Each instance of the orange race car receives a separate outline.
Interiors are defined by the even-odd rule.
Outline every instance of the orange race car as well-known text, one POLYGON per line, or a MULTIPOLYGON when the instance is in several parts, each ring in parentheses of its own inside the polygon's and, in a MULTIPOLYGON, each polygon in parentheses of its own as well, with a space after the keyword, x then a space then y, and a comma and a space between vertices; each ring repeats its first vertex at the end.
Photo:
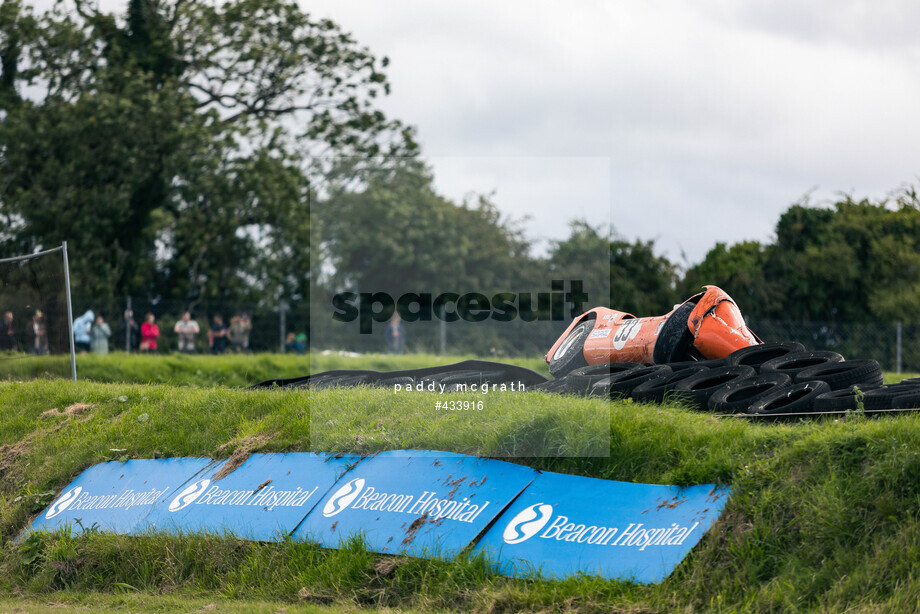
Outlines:
POLYGON ((587 365, 620 362, 633 362, 649 364, 663 364, 679 361, 723 358, 737 349, 762 343, 756 335, 748 329, 737 305, 727 293, 715 286, 705 286, 704 291, 688 299, 666 315, 638 318, 630 314, 602 307, 594 308, 578 317, 554 344, 545 357, 552 375, 559 378, 576 368, 587 365))

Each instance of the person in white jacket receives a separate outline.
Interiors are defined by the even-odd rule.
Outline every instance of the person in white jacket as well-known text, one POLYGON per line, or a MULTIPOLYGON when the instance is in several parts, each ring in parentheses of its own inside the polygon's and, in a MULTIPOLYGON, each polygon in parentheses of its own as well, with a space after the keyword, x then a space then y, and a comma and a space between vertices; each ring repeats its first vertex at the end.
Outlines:
POLYGON ((74 320, 73 327, 75 346, 76 351, 85 353, 90 350, 90 343, 91 339, 90 334, 93 323, 95 319, 95 313, 91 310, 87 310, 84 314, 74 320))

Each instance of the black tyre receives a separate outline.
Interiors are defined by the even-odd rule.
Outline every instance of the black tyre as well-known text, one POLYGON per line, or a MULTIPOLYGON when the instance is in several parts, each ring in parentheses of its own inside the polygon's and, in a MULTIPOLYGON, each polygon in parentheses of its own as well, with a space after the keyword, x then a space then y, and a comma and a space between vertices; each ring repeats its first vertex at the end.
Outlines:
POLYGON ((814 402, 814 408, 816 412, 857 411, 861 408, 865 410, 865 394, 874 388, 850 387, 838 390, 833 390, 822 394, 817 397, 814 402))
POLYGON ((584 343, 596 323, 593 318, 580 323, 571 330, 569 334, 556 350, 549 360, 549 371, 554 378, 562 377, 577 368, 587 366, 583 351, 584 343))
POLYGON ((538 384, 529 387, 528 390, 538 390, 551 393, 567 393, 567 382, 566 378, 560 378, 551 380, 538 384))
POLYGON ((916 385, 899 383, 887 386, 882 386, 865 392, 864 405, 866 411, 884 410, 896 408, 898 396, 910 395, 920 391, 916 385))
POLYGON ((573 386, 580 387, 590 386, 590 382, 597 381, 591 379, 600 376, 605 377, 630 371, 647 366, 640 363, 628 362, 622 362, 618 363, 608 363, 592 365, 588 365, 575 369, 567 374, 566 378, 571 381, 573 386))
POLYGON ((709 400, 708 406, 709 410, 724 413, 744 413, 748 411, 752 404, 756 402, 778 387, 791 385, 791 378, 784 374, 775 373, 764 375, 757 375, 737 380, 723 386, 714 392, 709 400))
POLYGON ((671 374, 671 369, 665 365, 656 365, 654 366, 644 367, 621 373, 609 376, 609 393, 611 397, 624 397, 631 396, 633 390, 641 384, 647 381, 656 380, 671 374))
POLYGON ((920 409, 920 388, 916 388, 918 389, 895 396, 893 403, 893 407, 896 409, 920 409))
POLYGON ((823 364, 804 369, 796 374, 795 379, 796 383, 812 380, 819 380, 828 383, 832 391, 845 389, 855 385, 864 388, 881 386, 883 382, 883 375, 882 370, 878 362, 874 360, 845 360, 841 362, 823 364))
POLYGON ((463 370, 453 373, 430 378, 439 383, 449 386, 453 386, 459 384, 464 384, 468 385, 473 384, 481 385, 487 383, 504 381, 505 373, 501 371, 486 371, 463 370))
POLYGON ((752 405, 748 413, 764 417, 775 416, 775 417, 790 416, 801 414, 813 414, 820 411, 816 405, 817 399, 832 392, 826 383, 818 380, 799 383, 793 383, 787 386, 779 387, 752 405))
POLYGON ((373 385, 377 387, 386 387, 393 388, 396 384, 405 387, 410 386, 415 383, 414 378, 407 376, 402 376, 400 377, 385 378, 373 382, 373 385))
POLYGON ((666 320, 659 333, 653 351, 653 361, 657 364, 666 364, 677 361, 682 361, 692 358, 691 351, 694 339, 688 325, 688 319, 696 305, 695 303, 687 303, 677 308, 666 320))
POLYGON ((865 392, 863 400, 864 409, 868 411, 893 408, 894 397, 897 396, 897 390, 892 391, 890 386, 882 386, 865 392))
POLYGON ((734 381, 753 376, 757 372, 751 367, 742 366, 726 367, 701 371, 681 381, 672 389, 691 404, 701 409, 707 409, 709 399, 716 390, 734 381))
POLYGON ((688 360, 675 362, 665 363, 673 372, 677 372, 689 368, 703 367, 704 368, 717 368, 729 366, 724 359, 691 360, 688 360))
POLYGON ((588 397, 595 397, 610 398, 610 376, 602 376, 597 380, 581 395, 588 397))
POLYGON ((582 376, 574 378, 570 375, 562 378, 566 383, 566 389, 569 393, 582 396, 586 396, 590 394, 591 390, 600 382, 608 382, 610 375, 600 374, 602 375, 582 376))
POLYGON ((365 374, 359 375, 333 375, 322 377, 310 382, 310 388, 319 389, 334 387, 349 387, 369 384, 369 376, 365 374))
POLYGON ((631 396, 635 401, 661 403, 664 399, 666 394, 670 392, 679 382, 699 372, 709 370, 704 366, 688 367, 683 368, 679 371, 668 374, 661 374, 640 384, 632 390, 631 396))
POLYGON ((818 396, 831 391, 827 383, 820 381, 809 381, 775 389, 753 404, 748 413, 760 416, 777 416, 793 414, 815 413, 815 401, 818 396))
POLYGON ((767 361, 782 357, 794 352, 798 352, 805 351, 805 346, 797 342, 784 342, 780 343, 766 343, 752 346, 740 349, 730 354, 725 360, 727 366, 732 366, 741 365, 748 366, 758 369, 767 361))
POLYGON ((795 379, 798 373, 806 369, 830 363, 841 362, 845 359, 838 353, 830 351, 819 351, 813 352, 801 351, 791 353, 765 362, 761 365, 760 372, 764 374, 777 372, 786 374, 795 379))

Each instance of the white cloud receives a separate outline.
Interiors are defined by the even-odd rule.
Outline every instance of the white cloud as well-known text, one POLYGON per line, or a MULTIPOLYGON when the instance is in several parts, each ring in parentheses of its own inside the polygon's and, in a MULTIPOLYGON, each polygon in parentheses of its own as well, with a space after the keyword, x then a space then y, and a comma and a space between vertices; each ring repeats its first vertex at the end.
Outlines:
MULTIPOLYGON (((920 13, 911 3, 677 2, 584 2, 574 3, 473 1, 451 4, 404 0, 383 2, 339 1, 310 2, 310 10, 336 19, 376 52, 391 57, 394 94, 385 104, 389 113, 417 125, 426 153, 432 156, 599 156, 611 158, 611 214, 619 232, 631 237, 653 238, 674 259, 684 250, 691 261, 698 261, 716 241, 768 240, 781 211, 814 187, 818 201, 842 191, 878 197, 917 177, 920 159, 914 141, 920 132, 920 117, 913 110, 920 94, 915 31, 920 13)), ((576 177, 563 174, 539 177, 542 183, 557 181, 553 194, 579 190, 576 177)), ((564 231, 571 208, 552 208, 546 199, 539 215, 557 216, 548 226, 564 231)), ((519 216, 534 202, 510 198, 498 202, 519 216)))

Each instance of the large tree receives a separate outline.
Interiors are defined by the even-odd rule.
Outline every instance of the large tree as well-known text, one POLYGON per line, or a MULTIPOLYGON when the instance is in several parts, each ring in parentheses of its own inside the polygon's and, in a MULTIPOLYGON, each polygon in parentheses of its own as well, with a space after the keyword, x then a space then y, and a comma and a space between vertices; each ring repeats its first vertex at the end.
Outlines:
POLYGON ((873 202, 845 197, 829 208, 817 208, 801 204, 792 205, 777 221, 775 241, 769 245, 747 242, 729 246, 720 243, 708 253, 704 261, 689 270, 684 278, 687 285, 710 283, 722 286, 738 300, 746 315, 783 320, 845 322, 869 319, 917 321, 920 305, 920 199, 912 189, 906 189, 889 201, 873 202))
POLYGON ((314 207, 314 241, 322 244, 323 258, 318 258, 332 274, 327 283, 332 290, 384 291, 397 296, 406 292, 435 291, 477 292, 506 291, 518 284, 532 262, 528 254, 530 246, 514 223, 502 217, 496 207, 485 196, 459 206, 434 191, 430 172, 419 160, 404 160, 395 165, 382 168, 368 174, 361 185, 334 186, 326 197, 314 207))
POLYGON ((610 244, 610 304, 612 308, 631 313, 640 317, 667 313, 680 298, 676 290, 678 279, 678 267, 669 261, 666 257, 655 254, 654 242, 638 240, 629 242, 621 237, 614 237, 610 244))
POLYGON ((703 285, 718 285, 732 296, 746 315, 762 315, 779 311, 784 301, 783 291, 773 279, 768 280, 765 270, 766 264, 774 248, 755 241, 745 241, 730 246, 720 242, 708 252, 704 261, 686 270, 681 286, 681 296, 689 296, 699 291, 703 285))
POLYGON ((411 130, 385 117, 374 105, 374 99, 389 92, 380 61, 330 21, 314 19, 285 0, 233 0, 221 3, 198 0, 130 0, 124 15, 108 14, 81 0, 38 14, 18 0, 7 0, 0 9, 0 217, 0 249, 7 253, 28 252, 69 240, 78 290, 101 298, 135 291, 187 299, 242 298, 250 294, 296 296, 307 293, 310 199, 336 157, 412 156, 416 153, 411 130))

